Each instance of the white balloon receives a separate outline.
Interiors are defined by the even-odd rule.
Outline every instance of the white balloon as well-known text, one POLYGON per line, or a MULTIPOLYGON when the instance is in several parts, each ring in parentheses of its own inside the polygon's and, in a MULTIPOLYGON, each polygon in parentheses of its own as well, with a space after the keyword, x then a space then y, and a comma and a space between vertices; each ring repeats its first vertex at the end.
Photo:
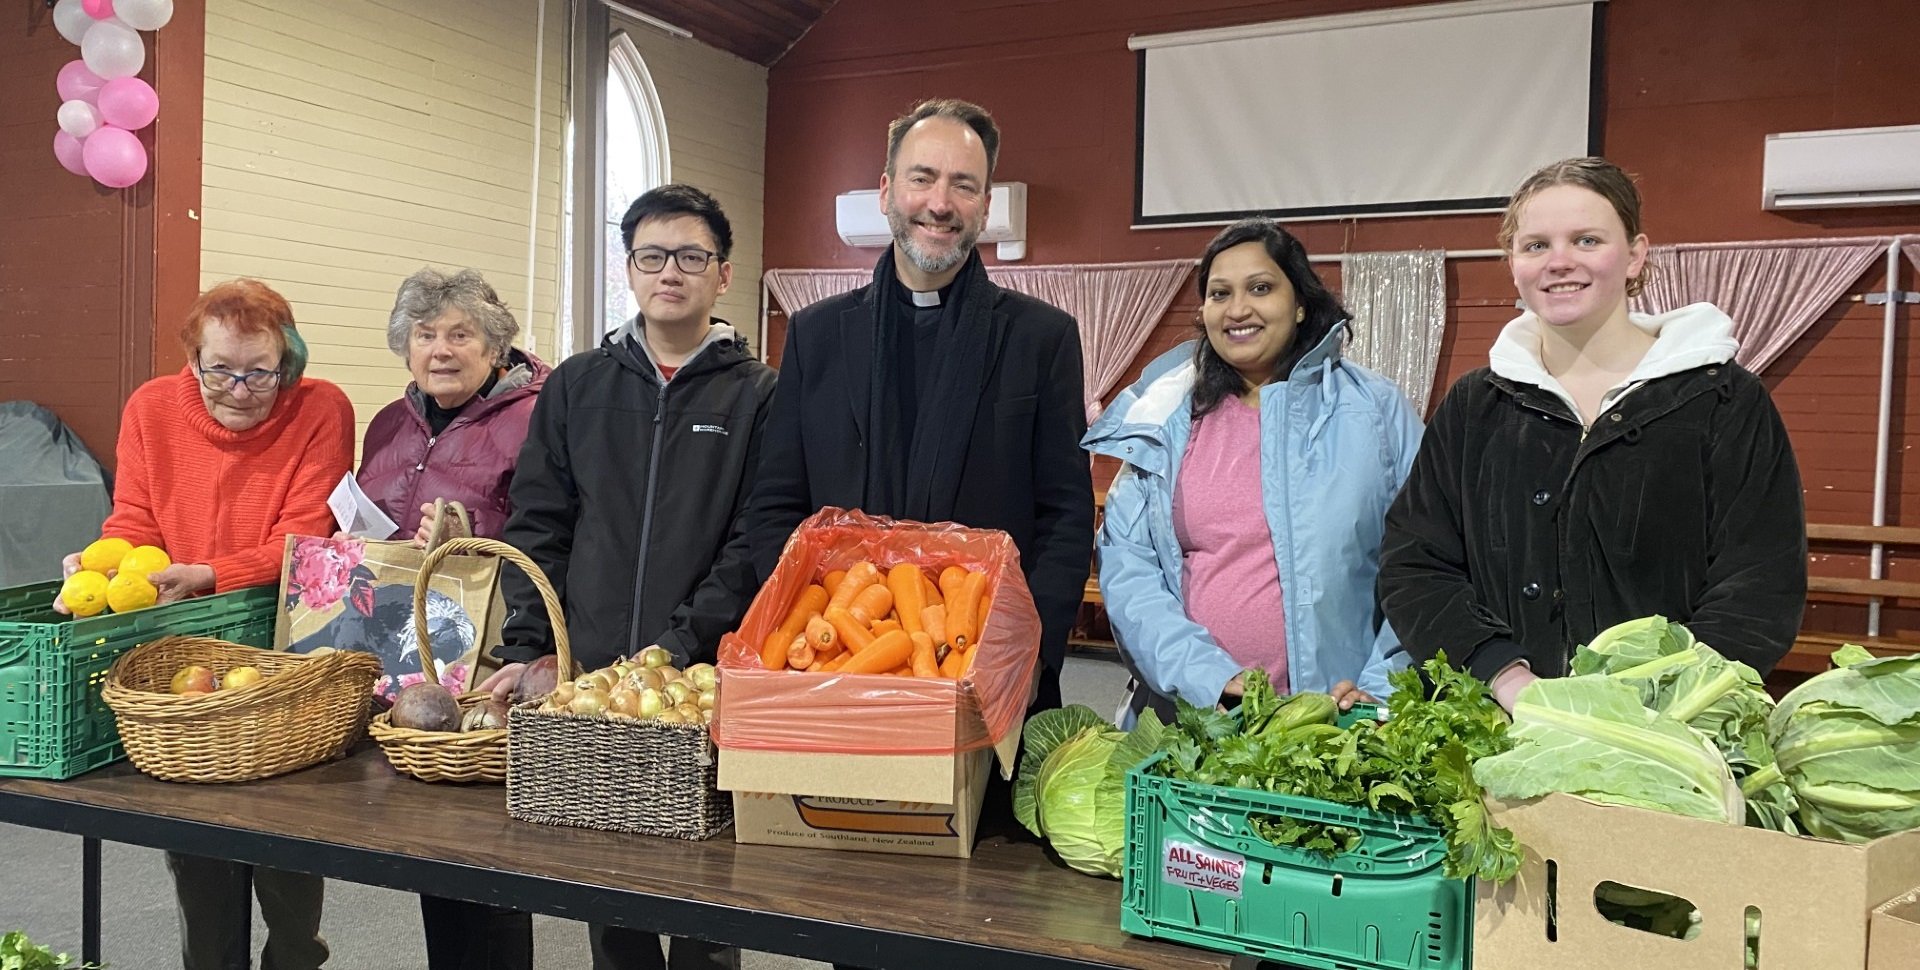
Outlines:
POLYGON ((70 100, 63 103, 58 110, 57 117, 60 128, 77 139, 84 139, 95 131, 102 123, 97 109, 93 105, 81 100, 70 100))
POLYGON ((109 79, 132 76, 139 73, 145 62, 144 44, 138 33, 116 20, 97 21, 88 30, 81 43, 82 58, 87 67, 102 78, 109 79))
POLYGON ((169 22, 174 12, 174 0, 114 0, 114 15, 128 26, 141 31, 158 30, 169 22))
POLYGON ((57 32, 71 43, 80 44, 87 30, 96 22, 84 9, 82 0, 58 0, 53 11, 53 19, 57 32))

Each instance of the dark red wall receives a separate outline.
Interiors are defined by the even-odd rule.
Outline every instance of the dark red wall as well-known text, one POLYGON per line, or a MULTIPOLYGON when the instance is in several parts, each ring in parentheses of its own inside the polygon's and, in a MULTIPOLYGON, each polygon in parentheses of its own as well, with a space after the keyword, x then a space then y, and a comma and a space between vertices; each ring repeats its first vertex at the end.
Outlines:
MULTIPOLYGON (((1411 4, 1401 0, 1203 0, 1175 5, 1159 0, 950 0, 941 4, 840 0, 769 75, 765 265, 771 268, 870 266, 877 251, 848 248, 834 234, 832 199, 838 192, 878 186, 886 122, 923 96, 961 96, 988 106, 1004 130, 997 178, 1028 183, 1031 264, 1195 257, 1213 229, 1131 230, 1137 73, 1127 36, 1411 4)), ((1649 234, 1656 243, 1920 232, 1920 207, 1781 215, 1759 205, 1762 140, 1770 132, 1920 123, 1920 74, 1913 71, 1912 39, 1920 18, 1910 0, 1612 0, 1606 9, 1603 151, 1642 178, 1649 234)), ((1793 434, 1814 522, 1866 523, 1871 503, 1881 313, 1856 301, 1841 303, 1765 374, 1793 434)), ((1480 365, 1499 327, 1512 316, 1512 283, 1497 260, 1467 260, 1449 265, 1450 321, 1437 387, 1480 365)), ((1291 227, 1315 253, 1431 247, 1478 249, 1492 246, 1497 220, 1491 215, 1301 223, 1291 227)), ((1897 356, 1893 523, 1920 525, 1920 470, 1909 471, 1902 456, 1920 442, 1912 415, 1920 386, 1920 365, 1904 314, 1897 356)), ((1150 340, 1142 360, 1185 338, 1197 301, 1183 294, 1150 340)), ((1815 569, 1864 576, 1863 560, 1843 550, 1817 550, 1815 569)), ((1859 621, 1860 607, 1819 605, 1809 623, 1843 629, 1859 621)), ((1920 561, 1896 554, 1892 576, 1920 580, 1920 561)), ((1920 610, 1892 612, 1892 628, 1920 630, 1920 610)), ((1851 293, 1879 288, 1884 276, 1877 263, 1851 293)), ((777 315, 767 344, 778 353, 783 321, 777 315)), ((1418 70, 1417 65, 1361 65, 1354 70, 1418 70)), ((1252 79, 1249 97, 1282 97, 1252 79)))
POLYGON ((179 0, 173 19, 163 31, 141 34, 149 49, 143 77, 161 93, 161 118, 140 134, 150 156, 150 175, 131 188, 115 191, 64 171, 52 156, 59 68, 80 53, 54 30, 49 8, 38 2, 12 4, 0 24, 0 171, 0 400, 31 400, 51 409, 78 433, 100 461, 111 469, 122 403, 135 387, 153 375, 178 369, 185 358, 174 335, 197 291, 199 259, 200 142, 205 10, 201 0, 179 0))

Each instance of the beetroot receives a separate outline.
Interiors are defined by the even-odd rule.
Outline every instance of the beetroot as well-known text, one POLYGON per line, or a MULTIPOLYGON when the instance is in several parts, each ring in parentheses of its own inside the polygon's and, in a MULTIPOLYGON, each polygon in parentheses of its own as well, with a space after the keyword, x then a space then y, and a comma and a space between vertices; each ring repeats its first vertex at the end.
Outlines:
POLYGON ((400 691, 395 700, 389 719, 395 727, 434 732, 451 732, 460 729, 461 711, 451 692, 437 683, 421 682, 409 686, 400 691))

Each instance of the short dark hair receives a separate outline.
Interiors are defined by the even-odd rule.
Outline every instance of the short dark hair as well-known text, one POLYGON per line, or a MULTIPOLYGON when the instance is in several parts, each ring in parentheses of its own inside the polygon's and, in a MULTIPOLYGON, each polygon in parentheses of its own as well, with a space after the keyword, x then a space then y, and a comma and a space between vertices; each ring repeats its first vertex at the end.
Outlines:
MULTIPOLYGON (((1284 379, 1304 355, 1351 316, 1313 270, 1304 246, 1278 223, 1268 218, 1250 218, 1232 224, 1221 230, 1205 248, 1196 273, 1197 291, 1204 304, 1212 262, 1223 251, 1250 242, 1260 242, 1291 284, 1297 304, 1306 312, 1288 349, 1276 363, 1272 378, 1284 379)), ((1198 371, 1191 413, 1196 419, 1210 412, 1226 397, 1240 395, 1246 388, 1246 379, 1214 351, 1202 322, 1194 360, 1198 371)))
POLYGON ((934 117, 943 117, 963 123, 972 129, 981 140, 987 158, 987 171, 983 176, 990 184, 993 171, 996 165, 1000 138, 998 129, 990 114, 978 105, 960 99, 926 99, 917 104, 907 113, 889 124, 885 174, 891 179, 894 175, 895 165, 900 148, 909 130, 919 122, 934 117))
POLYGON ((718 260, 724 262, 729 259, 733 239, 729 220, 718 202, 710 194, 692 186, 678 183, 664 185, 645 192, 633 201, 621 220, 622 246, 630 252, 637 226, 644 222, 681 216, 693 216, 704 220, 715 242, 718 260))

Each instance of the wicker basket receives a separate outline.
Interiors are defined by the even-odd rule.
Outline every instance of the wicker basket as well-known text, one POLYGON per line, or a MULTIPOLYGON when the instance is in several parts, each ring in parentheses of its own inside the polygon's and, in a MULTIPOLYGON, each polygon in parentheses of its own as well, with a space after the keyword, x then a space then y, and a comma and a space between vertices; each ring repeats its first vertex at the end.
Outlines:
MULTIPOLYGON (((525 821, 702 841, 726 829, 732 822, 732 798, 717 790, 717 753, 707 725, 670 724, 654 720, 540 710, 539 700, 515 706, 509 713, 508 811, 511 817, 525 821)), ((561 671, 576 670, 557 610, 548 604, 555 621, 557 661, 561 671)))
POLYGON ((370 654, 339 652, 315 656, 260 649, 197 636, 167 636, 133 648, 114 663, 102 688, 102 699, 112 709, 128 756, 139 770, 162 780, 207 783, 237 782, 272 777, 343 756, 366 727, 372 686, 382 667, 370 654), (233 667, 254 666, 264 678, 252 686, 192 696, 172 695, 169 681, 186 665, 204 665, 222 677, 233 667))
MULTIPOLYGON (((392 726, 390 711, 374 718, 368 730, 396 770, 427 782, 475 782, 497 784, 507 781, 507 729, 437 732, 392 726)), ((425 602, 433 571, 446 556, 465 553, 497 555, 523 569, 535 585, 553 622, 564 671, 567 654, 565 626, 558 598, 541 569, 521 552, 506 543, 484 538, 459 538, 446 540, 426 554, 415 582, 414 620, 422 671, 435 670, 426 623, 425 602)), ((458 697, 462 713, 489 696, 486 692, 472 691, 458 697)))

